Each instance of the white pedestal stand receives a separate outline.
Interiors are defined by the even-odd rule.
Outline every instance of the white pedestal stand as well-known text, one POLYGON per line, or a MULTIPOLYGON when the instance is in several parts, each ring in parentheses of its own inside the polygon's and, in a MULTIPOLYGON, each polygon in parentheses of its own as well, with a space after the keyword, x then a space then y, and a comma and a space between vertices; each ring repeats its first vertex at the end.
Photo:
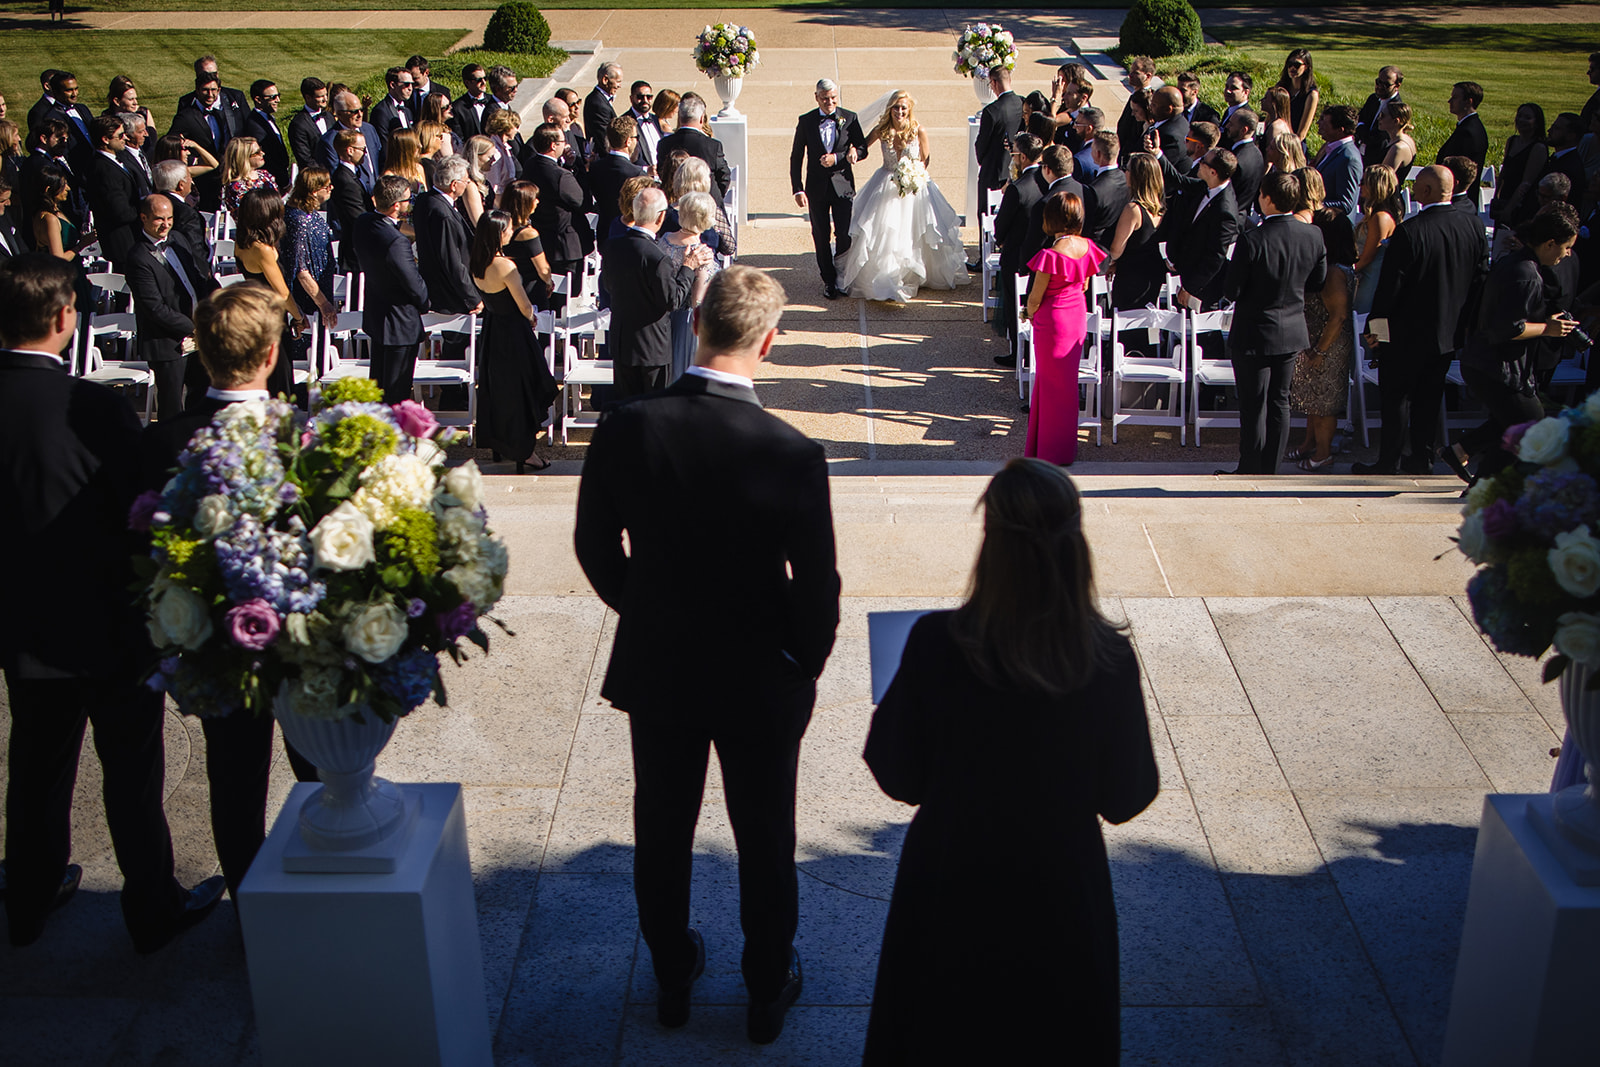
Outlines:
POLYGON ((724 117, 712 116, 709 121, 715 136, 722 145, 729 166, 735 170, 737 178, 735 185, 737 224, 743 225, 748 219, 748 192, 752 175, 749 165, 748 121, 744 115, 724 117))
POLYGON ((403 856, 391 874, 285 873, 284 853, 297 838, 297 816, 307 794, 320 786, 297 783, 241 887, 238 900, 263 1061, 271 1067, 320 1063, 379 1063, 397 1065, 493 1065, 461 785, 453 783, 403 785, 403 793, 419 798, 421 808, 403 856))
POLYGON ((1593 1021, 1593 969, 1600 947, 1600 888, 1576 886, 1535 823, 1550 816, 1551 795, 1487 795, 1479 833, 1443 1055, 1444 1067, 1537 1065, 1593 1062, 1596 1048, 1593 1021))
POLYGON ((980 168, 976 153, 976 146, 980 123, 980 115, 969 116, 969 143, 967 153, 967 182, 965 202, 965 214, 962 220, 964 226, 977 226, 980 207, 980 168))

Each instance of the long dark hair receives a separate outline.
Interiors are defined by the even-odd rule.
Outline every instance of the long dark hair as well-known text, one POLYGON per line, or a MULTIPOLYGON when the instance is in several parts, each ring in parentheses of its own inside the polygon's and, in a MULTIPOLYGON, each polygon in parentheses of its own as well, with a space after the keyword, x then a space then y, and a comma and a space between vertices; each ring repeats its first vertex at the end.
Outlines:
POLYGON ((281 244, 285 230, 283 198, 276 192, 267 188, 259 188, 248 191, 241 200, 236 220, 236 247, 243 248, 262 243, 275 249, 281 244))
POLYGON ((71 186, 66 170, 56 165, 47 163, 40 167, 33 188, 32 202, 27 205, 29 212, 35 216, 41 213, 53 214, 59 210, 58 199, 63 189, 71 186))
POLYGON ((500 252, 513 231, 512 215, 502 210, 494 209, 483 213, 476 228, 469 263, 470 274, 475 279, 485 277, 489 267, 500 252))
POLYGON ((1102 616, 1095 596, 1090 552, 1083 532, 1081 501, 1073 480, 1058 466, 1038 459, 1015 458, 990 482, 982 497, 985 533, 973 572, 967 602, 954 613, 951 632, 978 677, 990 685, 1057 696, 1079 689, 1115 656, 1120 628, 1102 616))
POLYGON ((1292 94, 1307 88, 1314 88, 1316 84, 1315 80, 1312 56, 1309 50, 1304 48, 1296 48, 1288 53, 1277 85, 1284 88, 1292 94), (1298 81, 1288 73, 1288 66, 1297 60, 1305 63, 1305 69, 1298 81))

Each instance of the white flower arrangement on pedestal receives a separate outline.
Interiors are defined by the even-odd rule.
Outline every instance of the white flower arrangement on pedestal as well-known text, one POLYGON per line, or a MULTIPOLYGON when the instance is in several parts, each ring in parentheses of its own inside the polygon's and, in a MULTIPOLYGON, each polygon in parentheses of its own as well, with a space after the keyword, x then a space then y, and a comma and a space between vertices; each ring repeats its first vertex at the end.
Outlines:
POLYGON ((753 66, 759 64, 759 54, 753 32, 747 27, 724 23, 706 26, 698 37, 693 55, 697 68, 711 77, 743 78, 753 66))
POLYGON ((1016 52, 1013 35, 996 24, 980 23, 974 26, 964 26, 953 55, 956 73, 987 79, 991 70, 997 67, 1012 70, 1016 65, 1016 52))
POLYGON ((924 164, 917 159, 907 156, 900 159, 893 172, 892 179, 898 194, 902 198, 922 191, 931 179, 924 164))

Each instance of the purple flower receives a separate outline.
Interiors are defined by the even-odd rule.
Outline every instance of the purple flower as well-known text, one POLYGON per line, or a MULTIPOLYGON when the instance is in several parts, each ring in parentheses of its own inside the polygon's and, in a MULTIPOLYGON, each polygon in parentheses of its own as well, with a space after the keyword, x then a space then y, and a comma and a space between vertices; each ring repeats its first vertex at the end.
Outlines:
MULTIPOLYGON (((1586 523, 1593 528, 1600 524, 1600 487, 1590 475, 1577 471, 1563 471, 1544 469, 1529 476, 1515 505, 1516 521, 1521 528, 1546 540, 1553 540, 1556 534, 1572 530, 1586 523)), ((1485 509, 1485 532, 1488 533, 1489 514, 1485 509)))
POLYGON ((253 599, 230 609, 225 616, 228 632, 232 642, 240 647, 254 651, 265 649, 276 639, 280 629, 280 621, 271 604, 262 599, 253 599))
POLYGON ((446 641, 452 641, 467 634, 473 630, 477 621, 477 611, 472 603, 464 601, 449 612, 439 613, 436 617, 441 634, 446 641))
POLYGON ((1509 537, 1515 534, 1519 527, 1515 506, 1505 499, 1498 499, 1491 504, 1483 511, 1483 523, 1484 533, 1489 537, 1499 539, 1509 537))
POLYGON ((157 512, 161 499, 161 494, 152 490, 147 490, 139 495, 133 502, 129 510, 128 525, 131 531, 148 531, 157 512))
POLYGON ((415 649, 398 654, 389 663, 374 669, 373 674, 380 687, 409 712, 422 704, 434 691, 437 675, 437 660, 435 654, 421 649, 415 649))
POLYGON ((1520 442, 1524 434, 1534 425, 1534 420, 1509 427, 1503 434, 1502 443, 1502 449, 1515 457, 1519 450, 1520 442))
POLYGON ((285 504, 293 504, 300 499, 300 490, 294 483, 285 481, 279 491, 279 498, 285 504))
POLYGON ((407 616, 412 619, 419 618, 426 610, 426 602, 419 598, 412 598, 407 605, 407 616))
POLYGON ((438 423, 432 412, 422 405, 413 400, 408 399, 392 406, 396 419, 401 429, 410 436, 417 438, 428 438, 438 427, 438 423))

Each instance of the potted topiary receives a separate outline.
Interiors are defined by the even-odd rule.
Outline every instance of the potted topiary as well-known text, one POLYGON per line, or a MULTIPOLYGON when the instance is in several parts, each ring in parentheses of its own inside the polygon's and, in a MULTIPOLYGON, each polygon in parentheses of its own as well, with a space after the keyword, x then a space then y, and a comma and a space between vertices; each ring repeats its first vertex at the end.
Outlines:
POLYGON ((1203 45, 1203 34, 1199 16, 1188 0, 1135 0, 1121 25, 1120 42, 1122 50, 1129 55, 1168 56, 1197 50, 1203 45))
POLYGON ((518 53, 536 53, 548 45, 551 31, 547 21, 535 5, 524 0, 512 0, 501 5, 491 18, 485 31, 484 47, 491 51, 518 53))

